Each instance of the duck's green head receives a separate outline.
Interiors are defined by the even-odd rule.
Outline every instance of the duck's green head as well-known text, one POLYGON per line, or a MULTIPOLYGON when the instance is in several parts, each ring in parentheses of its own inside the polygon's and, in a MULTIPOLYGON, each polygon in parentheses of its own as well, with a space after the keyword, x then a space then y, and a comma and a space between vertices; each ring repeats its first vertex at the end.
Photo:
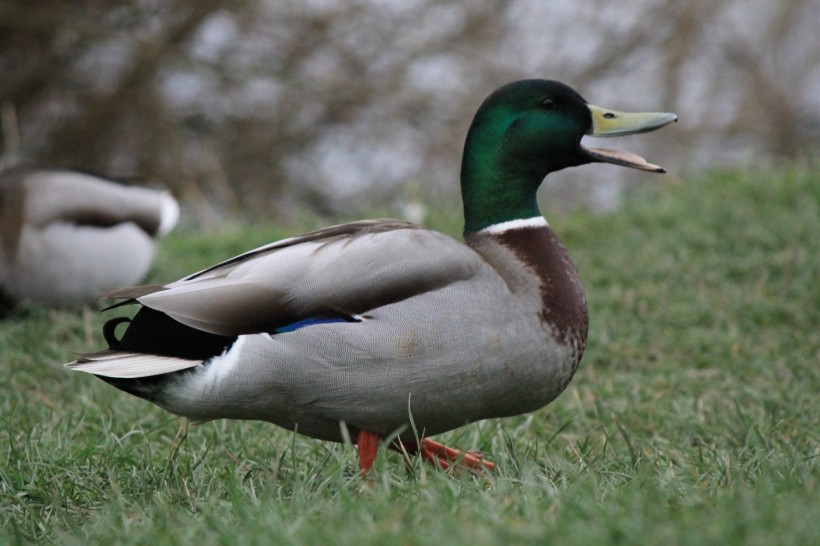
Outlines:
POLYGON ((468 132, 462 163, 461 181, 465 212, 465 232, 473 232, 498 223, 540 215, 536 200, 536 191, 547 174, 566 168, 594 162, 606 162, 652 172, 666 172, 661 168, 634 154, 599 148, 588 148, 581 145, 583 135, 602 136, 618 136, 652 131, 677 120, 677 115, 666 113, 625 113, 589 105, 575 90, 559 82, 544 80, 522 80, 505 85, 491 94, 480 107, 468 132))

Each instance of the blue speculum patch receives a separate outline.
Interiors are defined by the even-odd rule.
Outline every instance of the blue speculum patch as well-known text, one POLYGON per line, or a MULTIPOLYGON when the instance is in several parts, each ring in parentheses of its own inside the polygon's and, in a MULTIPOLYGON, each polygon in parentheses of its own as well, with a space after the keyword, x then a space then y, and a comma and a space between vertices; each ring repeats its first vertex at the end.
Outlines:
POLYGON ((345 322, 356 322, 348 317, 310 317, 312 318, 305 319, 280 327, 275 330, 275 333, 285 333, 292 332, 305 327, 314 325, 323 324, 345 322))

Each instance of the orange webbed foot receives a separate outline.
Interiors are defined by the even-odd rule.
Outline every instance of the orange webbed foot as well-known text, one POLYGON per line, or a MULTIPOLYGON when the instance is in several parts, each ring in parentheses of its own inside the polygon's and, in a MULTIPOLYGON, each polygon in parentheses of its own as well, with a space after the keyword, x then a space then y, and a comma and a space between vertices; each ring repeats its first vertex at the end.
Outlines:
MULTIPOLYGON (((423 438, 420 443, 404 444, 398 439, 388 446, 393 449, 411 456, 419 452, 423 460, 442 470, 449 470, 454 463, 457 467, 467 468, 474 471, 481 472, 494 469, 495 464, 486 460, 480 452, 470 450, 463 451, 449 447, 428 438, 423 438)), ((377 434, 364 430, 360 430, 357 437, 358 459, 361 476, 367 476, 371 471, 378 451, 381 438, 377 434)))
POLYGON ((495 464, 484 459, 483 454, 476 451, 463 451, 448 447, 440 443, 424 437, 421 442, 421 455, 424 460, 444 470, 448 469, 452 463, 455 463, 472 470, 481 471, 494 469, 495 464))

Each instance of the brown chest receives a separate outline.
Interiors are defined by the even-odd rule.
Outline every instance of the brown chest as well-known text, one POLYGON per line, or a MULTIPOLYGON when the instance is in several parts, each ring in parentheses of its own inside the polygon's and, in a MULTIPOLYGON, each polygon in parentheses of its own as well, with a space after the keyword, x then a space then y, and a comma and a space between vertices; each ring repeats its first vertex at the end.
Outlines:
POLYGON ((500 233, 485 233, 474 237, 469 243, 486 258, 507 281, 508 285, 513 292, 527 292, 529 297, 536 300, 539 320, 545 325, 557 342, 569 347, 577 354, 575 365, 579 362, 584 350, 588 329, 588 313, 586 300, 577 271, 567 251, 553 230, 546 225, 504 231, 500 233))

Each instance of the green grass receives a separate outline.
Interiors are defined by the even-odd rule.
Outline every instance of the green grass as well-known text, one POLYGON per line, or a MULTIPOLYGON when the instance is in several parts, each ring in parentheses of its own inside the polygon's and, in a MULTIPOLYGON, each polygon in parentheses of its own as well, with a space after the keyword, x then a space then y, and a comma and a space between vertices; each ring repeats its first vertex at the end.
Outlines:
MULTIPOLYGON (((588 293, 591 323, 587 354, 570 388, 549 407, 531 415, 479 423, 442 436, 448 445, 481 449, 499 465, 489 478, 439 473, 415 461, 408 472, 397 454, 380 454, 374 480, 357 479, 353 448, 302 438, 268 424, 219 421, 195 427, 85 375, 62 369, 74 352, 100 348, 102 317, 95 310, 65 311, 31 310, 17 313, 0 324, 0 543, 121 544, 624 544, 815 544, 820 542, 820 492, 818 488, 820 362, 820 172, 796 166, 778 171, 729 171, 634 192, 622 212, 601 217, 583 213, 551 220, 577 262, 588 293)), ((150 281, 169 279, 287 233, 269 226, 208 235, 178 233, 165 240, 150 281)), ((434 227, 457 230, 458 222, 439 211, 434 227)))

